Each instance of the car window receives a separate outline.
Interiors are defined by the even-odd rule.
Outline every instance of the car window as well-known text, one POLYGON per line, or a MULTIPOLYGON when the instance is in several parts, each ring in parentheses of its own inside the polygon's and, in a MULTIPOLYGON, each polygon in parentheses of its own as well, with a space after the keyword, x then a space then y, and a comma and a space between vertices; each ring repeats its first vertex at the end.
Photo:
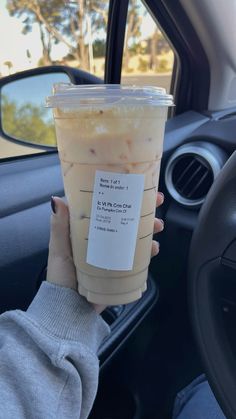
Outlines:
MULTIPOLYGON (((86 71, 102 79, 104 78, 105 64, 105 50, 108 14, 109 0, 95 0, 91 1, 81 0, 62 1, 52 0, 29 1, 21 0, 2 0, 0 4, 0 56, 0 77, 7 76, 24 70, 51 65, 64 65, 86 71)), ((0 159, 15 156, 38 153, 43 151, 30 145, 22 145, 8 141, 0 136, 0 159)), ((5 125, 13 133, 13 128, 10 122, 14 122, 13 108, 20 104, 14 104, 12 92, 9 92, 7 99, 13 102, 7 103, 8 107, 12 112, 5 125)), ((45 125, 45 117, 43 121, 38 121, 42 126, 42 132, 45 125)), ((65 80, 57 77, 56 82, 65 80)), ((17 94, 14 86, 12 86, 13 93, 17 94)), ((34 137, 30 141, 34 144, 34 137)), ((25 90, 21 94, 26 95, 25 90)), ((53 139, 49 139, 52 144, 53 139)))
POLYGON ((140 0, 130 0, 127 18, 126 30, 123 57, 122 66, 121 82, 124 84, 147 85, 151 85, 164 87, 169 93, 174 63, 174 52, 158 26, 158 22, 154 20, 146 8, 140 0))

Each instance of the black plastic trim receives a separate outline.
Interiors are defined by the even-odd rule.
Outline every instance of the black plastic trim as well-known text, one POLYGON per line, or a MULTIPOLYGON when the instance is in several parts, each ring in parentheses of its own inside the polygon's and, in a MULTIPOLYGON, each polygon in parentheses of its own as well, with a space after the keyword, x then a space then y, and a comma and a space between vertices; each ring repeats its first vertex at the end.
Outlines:
MULTIPOLYGON (((58 154, 57 148, 56 150, 55 148, 52 150, 45 150, 44 152, 40 153, 26 154, 25 156, 24 154, 17 156, 12 156, 8 157, 0 158, 0 164, 4 163, 17 161, 19 160, 23 160, 29 158, 33 158, 41 156, 45 156, 53 154, 58 154)), ((10 140, 8 141, 14 142, 14 140, 10 140)), ((21 144, 22 146, 22 143, 21 144)))
POLYGON ((128 10, 129 0, 110 0, 108 16, 107 40, 106 47, 105 75, 104 79, 105 83, 114 84, 120 84, 121 75, 123 52, 126 24, 128 10))
POLYGON ((85 71, 77 69, 72 67, 59 65, 50 65, 52 66, 47 66, 35 68, 23 71, 4 77, 0 78, 0 89, 4 85, 10 82, 29 77, 43 74, 54 73, 58 73, 63 72, 67 74, 73 84, 99 84, 103 83, 103 80, 85 71))
POLYGON ((138 326, 153 308, 158 300, 159 295, 159 291, 156 284, 150 275, 147 282, 148 285, 147 290, 143 295, 141 299, 134 302, 126 305, 124 309, 115 321, 111 324, 111 333, 102 344, 98 352, 100 361, 100 371, 108 364, 110 360, 138 326))

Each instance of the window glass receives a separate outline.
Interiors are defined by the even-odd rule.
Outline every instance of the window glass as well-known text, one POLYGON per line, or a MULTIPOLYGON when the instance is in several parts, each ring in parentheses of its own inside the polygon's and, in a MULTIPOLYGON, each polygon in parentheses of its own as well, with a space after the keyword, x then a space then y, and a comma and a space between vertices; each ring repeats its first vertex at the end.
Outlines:
POLYGON ((125 40, 122 67, 122 76, 121 80, 122 84, 152 85, 166 88, 169 93, 174 61, 174 54, 169 44, 163 35, 157 24, 140 0, 130 0, 126 28, 125 40))
MULTIPOLYGON (((28 69, 51 65, 65 65, 84 70, 103 79, 105 67, 105 49, 109 0, 39 0, 35 1, 17 0, 0 0, 0 39, 5 41, 0 43, 0 78, 28 69)), ((15 144, 0 137, 0 158, 43 152, 31 146, 15 144)))

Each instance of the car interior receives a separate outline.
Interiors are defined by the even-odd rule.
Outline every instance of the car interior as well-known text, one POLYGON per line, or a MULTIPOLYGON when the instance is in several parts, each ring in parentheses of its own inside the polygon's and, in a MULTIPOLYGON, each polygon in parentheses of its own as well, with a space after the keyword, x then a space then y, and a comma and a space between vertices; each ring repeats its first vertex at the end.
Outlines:
MULTIPOLYGON (((160 254, 151 260, 147 288, 141 299, 129 304, 108 307, 102 315, 112 330, 99 349, 100 371, 98 393, 89 419, 171 419, 175 395, 201 373, 205 373, 215 395, 227 418, 236 418, 235 385, 234 371, 236 348, 235 332, 236 309, 236 289, 234 275, 236 256, 235 242, 236 236, 236 199, 234 154, 236 141, 236 56, 235 52, 236 30, 235 22, 236 14, 235 5, 218 0, 142 0, 142 6, 158 27, 173 52, 174 59, 168 91, 173 95, 175 106, 170 108, 165 131, 159 186, 165 197, 164 203, 157 211, 157 216, 164 220, 165 230, 154 237, 160 244, 160 254)), ((26 310, 46 276, 50 221, 50 196, 65 196, 57 150, 54 143, 42 144, 41 140, 25 136, 20 127, 18 131, 7 120, 8 104, 19 94, 22 105, 47 86, 49 95, 53 82, 68 81, 74 84, 118 84, 123 82, 123 67, 126 44, 127 20, 133 1, 110 0, 106 2, 107 20, 104 78, 83 69, 59 63, 18 71, 0 78, 0 305, 1 313, 15 309, 26 310), (16 146, 17 153, 1 154, 8 146, 16 146)), ((38 101, 33 106, 42 106, 38 101)))

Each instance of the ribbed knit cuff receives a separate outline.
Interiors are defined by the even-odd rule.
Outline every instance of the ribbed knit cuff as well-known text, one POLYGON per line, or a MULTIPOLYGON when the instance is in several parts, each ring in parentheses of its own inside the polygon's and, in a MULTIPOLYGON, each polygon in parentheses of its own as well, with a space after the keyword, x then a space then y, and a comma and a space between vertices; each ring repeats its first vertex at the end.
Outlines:
POLYGON ((97 314, 90 303, 89 303, 75 291, 69 288, 63 287, 44 281, 41 286, 37 294, 28 309, 27 314, 50 334, 55 337, 65 340, 73 340, 78 341, 90 348, 93 352, 97 352, 97 350, 103 340, 109 333, 110 329, 101 316, 97 314))

